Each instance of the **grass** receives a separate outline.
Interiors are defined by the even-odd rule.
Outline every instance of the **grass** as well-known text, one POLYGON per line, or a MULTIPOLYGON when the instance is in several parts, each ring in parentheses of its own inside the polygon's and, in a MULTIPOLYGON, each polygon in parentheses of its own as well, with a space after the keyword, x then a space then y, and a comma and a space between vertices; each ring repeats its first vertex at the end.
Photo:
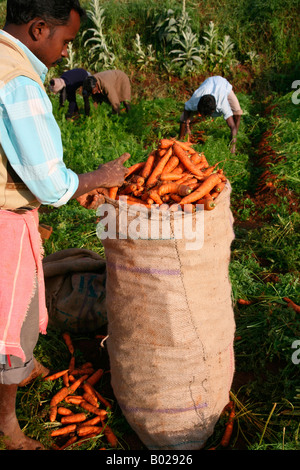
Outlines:
MULTIPOLYGON (((194 131, 203 131, 204 143, 195 144, 196 148, 204 152, 209 161, 214 163, 220 160, 232 185, 232 208, 235 218, 235 239, 233 243, 230 270, 237 339, 235 343, 236 377, 231 393, 236 406, 236 425, 230 448, 253 450, 282 450, 299 449, 299 399, 297 395, 297 365, 292 362, 292 342, 299 338, 300 330, 299 314, 287 306, 283 298, 288 297, 297 302, 299 298, 299 214, 288 201, 283 193, 274 193, 274 203, 265 205, 254 197, 253 174, 257 169, 255 158, 259 142, 266 129, 273 126, 275 118, 273 114, 266 116, 253 113, 251 95, 240 94, 240 99, 246 112, 241 124, 239 136, 239 152, 232 157, 228 149, 229 131, 223 119, 209 120, 196 125, 194 131), (239 298, 251 300, 252 305, 244 306, 238 303, 239 298)), ((132 163, 145 159, 160 137, 175 136, 178 130, 176 112, 181 109, 181 102, 171 97, 152 101, 142 99, 133 104, 132 115, 112 116, 107 105, 93 111, 91 119, 86 119, 82 116, 75 122, 65 121, 63 112, 54 100, 54 111, 62 131, 66 163, 77 172, 90 171, 98 165, 127 151, 132 155, 132 163)), ((42 214, 42 222, 52 225, 55 231, 45 245, 46 254, 70 247, 87 248, 104 255, 100 241, 96 237, 95 213, 79 206, 75 200, 65 206, 42 214)), ((287 176, 295 173, 295 142, 298 138, 299 120, 295 119, 294 108, 287 106, 288 97, 278 97, 276 121, 280 121, 270 139, 276 151, 285 152, 286 159, 280 162, 280 177, 285 174, 285 184, 292 195, 296 194, 295 182, 287 176), (293 128, 294 138, 290 135, 289 128, 293 128)), ((52 391, 39 380, 27 390, 20 391, 20 404, 33 400, 35 404, 26 418, 26 432, 32 435, 36 433, 49 445, 47 412, 52 391)), ((41 337, 35 354, 44 364, 54 369, 66 367, 67 357, 61 339, 54 331, 47 337, 41 337), (62 349, 63 353, 57 354, 62 349)), ((109 419, 110 424, 116 432, 120 441, 120 449, 130 449, 130 429, 118 407, 114 401, 114 410, 109 419)), ((218 445, 226 423, 226 414, 219 421, 206 447, 218 445)), ((104 446, 109 448, 103 436, 86 443, 82 449, 92 449, 104 446)), ((22 407, 22 413, 26 415, 26 407, 22 407)), ((100 383, 99 390, 107 385, 100 383)), ((88 341, 94 338, 82 336, 88 341)))
MULTIPOLYGON (((229 131, 223 117, 195 124, 194 135, 203 137, 203 142, 195 143, 195 149, 203 151, 211 164, 219 161, 232 185, 231 201, 234 218, 235 239, 232 245, 230 276, 236 324, 235 356, 236 372, 231 394, 236 408, 234 431, 229 449, 264 450, 299 450, 299 426, 300 404, 299 363, 293 361, 293 344, 300 336, 300 316, 282 299, 287 296, 299 304, 299 137, 300 133, 299 106, 292 103, 291 82, 297 79, 297 20, 293 2, 256 2, 255 7, 247 0, 230 2, 214 1, 194 12, 195 2, 186 2, 196 28, 204 29, 211 19, 220 25, 221 31, 233 38, 239 59, 243 61, 247 51, 256 49, 264 66, 229 71, 239 90, 238 96, 244 111, 238 138, 238 153, 234 156, 229 153, 229 131), (252 301, 248 306, 238 304, 240 298, 252 301), (262 143, 271 149, 262 151, 262 143), (267 169, 268 177, 262 178, 267 169)), ((58 100, 51 97, 56 118, 61 130, 66 164, 78 173, 91 171, 99 165, 128 151, 131 155, 130 164, 145 159, 160 138, 178 135, 178 121, 184 102, 201 77, 186 77, 182 80, 154 67, 150 75, 147 70, 137 72, 129 61, 131 41, 142 26, 153 22, 162 2, 154 1, 148 14, 148 2, 101 2, 107 8, 107 23, 119 55, 120 65, 130 71, 133 84, 133 101, 130 115, 114 116, 106 103, 92 112, 90 119, 82 116, 72 123, 64 118, 66 109, 58 109, 58 100), (122 21, 117 20, 121 10, 122 21)), ((41 221, 53 227, 53 233, 44 246, 46 255, 68 248, 86 248, 104 255, 104 250, 96 235, 96 213, 83 208, 75 201, 57 209, 48 206, 41 216, 41 221)), ((20 423, 27 435, 40 439, 49 449, 53 443, 48 431, 55 425, 48 420, 50 398, 63 382, 47 383, 39 378, 17 392, 17 412, 20 423)), ((52 371, 68 367, 69 355, 59 332, 50 328, 46 336, 41 336, 35 350, 35 357, 52 371)), ((134 449, 132 432, 114 399, 109 394, 109 373, 104 375, 97 388, 111 399, 113 408, 108 421, 119 439, 118 450, 134 449)), ((88 344, 100 363, 108 358, 92 334, 78 334, 74 339, 77 344, 88 344)), ((224 412, 205 448, 218 447, 229 416, 224 412)), ((79 450, 110 449, 108 442, 101 435, 87 441, 79 450)), ((143 41, 154 40, 149 27, 144 27, 143 41)), ((78 363, 83 363, 85 358, 79 348, 75 350, 78 363)), ((179 7, 181 2, 167 1, 165 8, 179 7)), ((4 16, 4 2, 0 1, 0 16, 4 16)), ((163 51, 159 57, 163 63, 163 51)), ((79 105, 84 108, 80 96, 79 105)))

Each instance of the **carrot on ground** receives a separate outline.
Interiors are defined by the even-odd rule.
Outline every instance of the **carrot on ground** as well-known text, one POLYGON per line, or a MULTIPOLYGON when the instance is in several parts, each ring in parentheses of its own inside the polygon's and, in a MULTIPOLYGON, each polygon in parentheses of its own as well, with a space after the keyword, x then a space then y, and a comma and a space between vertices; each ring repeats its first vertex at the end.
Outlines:
POLYGON ((87 379, 87 383, 93 386, 99 381, 103 374, 103 369, 99 368, 87 379))
POLYGON ((88 379, 88 375, 84 375, 77 379, 70 387, 69 386, 70 394, 76 391, 84 381, 88 379))
POLYGON ((82 422, 86 420, 86 414, 84 413, 72 413, 72 414, 67 416, 63 416, 61 419, 61 423, 63 424, 67 424, 76 423, 82 422))
POLYGON ((197 189, 181 200, 181 204, 185 204, 192 203, 200 199, 211 191, 215 186, 217 184, 220 182, 220 178, 218 174, 216 173, 207 177, 197 189))
POLYGON ((116 447, 118 442, 117 438, 110 427, 106 426, 104 429, 104 434, 107 440, 112 447, 116 447))
POLYGON ((94 426, 90 425, 88 426, 83 426, 78 427, 77 431, 77 435, 80 436, 86 436, 92 434, 96 435, 102 432, 103 428, 99 426, 94 426), (97 434, 94 434, 95 433, 97 434))
POLYGON ((80 407, 86 410, 87 411, 99 416, 104 419, 107 415, 107 411, 102 409, 100 409, 83 400, 80 404, 80 407))
POLYGON ((235 414, 235 410, 233 407, 231 411, 230 411, 228 423, 227 423, 225 431, 220 443, 222 447, 226 447, 229 445, 230 439, 232 435, 233 429, 233 425, 235 414))
POLYGON ((68 372, 70 375, 75 368, 75 356, 72 356, 69 363, 69 368, 68 372))
POLYGON ((50 406, 50 410, 49 417, 50 422, 54 422, 56 419, 57 413, 58 409, 57 411, 57 406, 53 405, 55 406, 50 406))
POLYGON ((97 396, 99 401, 103 404, 110 409, 112 408, 112 405, 99 393, 96 389, 95 392, 97 396))
POLYGON ((65 444, 58 448, 60 449, 57 450, 63 450, 76 442, 78 438, 77 436, 72 436, 65 444))
POLYGON ((65 397, 64 401, 67 403, 71 404, 80 405, 80 404, 83 400, 82 396, 78 396, 80 395, 76 396, 69 396, 65 397))
POLYGON ((85 392, 82 396, 84 400, 96 407, 98 408, 99 406, 97 398, 92 394, 85 392))
POLYGON ((72 432, 74 432, 76 429, 76 424, 70 424, 72 425, 65 426, 58 429, 52 431, 51 434, 52 437, 64 435, 69 434, 72 432))
POLYGON ((63 338, 65 342, 66 346, 67 346, 70 353, 72 356, 74 353, 74 347, 71 338, 70 334, 68 332, 64 332, 62 335, 63 338))
POLYGON ((73 413, 69 408, 63 407, 58 407, 57 412, 59 414, 63 416, 67 416, 73 414, 73 413))
POLYGON ((52 398, 50 402, 50 408, 55 406, 66 398, 70 393, 70 388, 68 387, 63 387, 62 389, 55 394, 52 398))
POLYGON ((80 426, 80 428, 84 426, 92 426, 97 425, 100 421, 101 423, 102 418, 100 416, 96 416, 82 423, 79 423, 78 425, 78 429, 80 426))
POLYGON ((60 371, 48 376, 44 377, 44 380, 50 380, 48 381, 55 380, 60 377, 61 377, 67 373, 68 371, 68 369, 62 371, 60 371))
POLYGON ((300 313, 300 306, 298 305, 290 299, 286 297, 284 297, 283 300, 285 300, 288 304, 289 307, 293 308, 296 313, 300 313))

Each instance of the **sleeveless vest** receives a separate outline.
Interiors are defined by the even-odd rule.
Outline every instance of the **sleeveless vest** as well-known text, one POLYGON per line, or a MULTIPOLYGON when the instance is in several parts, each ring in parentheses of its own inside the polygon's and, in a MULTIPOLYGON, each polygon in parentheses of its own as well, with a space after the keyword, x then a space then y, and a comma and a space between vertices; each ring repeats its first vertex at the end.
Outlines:
MULTIPOLYGON (((22 208, 36 208, 40 206, 40 203, 18 176, 11 166, 4 151, 0 141, 0 209, 10 210, 14 210, 22 208)), ((33 80, 39 84, 44 91, 44 86, 40 78, 33 68, 28 58, 23 50, 13 41, 5 36, 0 35, 0 88, 4 87, 10 80, 19 76, 25 76, 33 80)))

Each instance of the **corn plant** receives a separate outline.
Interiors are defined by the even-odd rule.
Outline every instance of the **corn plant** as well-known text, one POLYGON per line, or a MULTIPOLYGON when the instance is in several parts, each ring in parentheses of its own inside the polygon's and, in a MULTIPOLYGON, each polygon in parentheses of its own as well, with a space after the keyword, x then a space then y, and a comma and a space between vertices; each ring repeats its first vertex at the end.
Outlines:
POLYGON ((90 58, 90 65, 96 70, 100 68, 103 69, 107 69, 111 68, 115 60, 115 56, 106 41, 106 38, 103 29, 105 17, 104 16, 104 9, 100 7, 99 0, 90 0, 90 9, 87 10, 87 16, 90 18, 94 25, 94 27, 90 28, 83 32, 82 39, 86 34, 90 33, 93 35, 84 42, 84 48, 88 45, 92 45, 88 51, 90 58))
POLYGON ((154 64, 155 60, 155 52, 152 45, 153 44, 147 45, 146 52, 145 52, 141 43, 140 35, 136 33, 136 35, 133 46, 134 51, 136 58, 137 63, 140 67, 141 71, 144 67, 145 68, 154 64))

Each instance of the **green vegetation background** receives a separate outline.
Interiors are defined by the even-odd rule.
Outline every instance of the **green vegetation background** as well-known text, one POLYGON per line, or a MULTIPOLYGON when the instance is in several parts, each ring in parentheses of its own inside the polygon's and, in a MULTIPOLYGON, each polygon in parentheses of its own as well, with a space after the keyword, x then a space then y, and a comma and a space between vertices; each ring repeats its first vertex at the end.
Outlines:
MULTIPOLYGON (((300 104, 293 102, 296 93, 291 84, 300 79, 299 60, 299 3, 295 0, 252 1, 248 0, 168 1, 121 0, 117 1, 100 1, 98 5, 103 11, 98 17, 101 29, 94 55, 84 45, 86 40, 94 37, 89 29, 94 26, 90 16, 84 21, 69 58, 58 70, 50 70, 48 77, 58 76, 63 69, 80 66, 92 71, 108 68, 120 68, 130 75, 133 96, 131 114, 112 115, 110 107, 105 104, 92 112, 89 118, 84 117, 82 97, 77 96, 82 115, 75 121, 65 120, 66 107, 59 110, 57 97, 51 96, 54 113, 61 130, 66 164, 78 173, 94 170, 99 165, 128 151, 131 155, 130 164, 143 160, 157 144, 160 137, 178 136, 178 122, 184 103, 205 77, 215 74, 222 74, 233 83, 244 111, 238 141, 238 152, 233 156, 229 151, 229 131, 223 119, 208 120, 194 127, 205 136, 195 147, 204 152, 210 164, 220 161, 232 185, 232 209, 235 219, 235 232, 230 269, 237 328, 235 345, 237 380, 231 394, 237 406, 236 428, 230 449, 299 450, 299 429, 300 403, 299 364, 292 361, 293 343, 299 339, 300 331, 299 313, 288 307, 284 297, 288 297, 299 304, 299 117, 300 104), (268 145, 277 155, 263 167, 260 163, 260 149, 264 136, 269 130, 268 145), (266 169, 275 178, 272 193, 266 191, 258 192, 260 180, 266 169), (246 307, 237 303, 240 298, 251 300, 252 304, 246 307), (181 23, 183 11, 188 14, 188 22, 181 23), (212 48, 204 50, 210 37, 212 48), (231 37, 225 45, 224 36, 231 37), (171 53, 179 48, 181 53, 171 53)), ((104 255, 101 243, 96 236, 96 213, 83 208, 75 201, 58 209, 48 208, 41 216, 41 221, 53 227, 53 234, 45 244, 45 255, 70 247, 88 248, 104 255)), ((38 379, 34 385, 19 392, 19 417, 27 433, 49 443, 48 425, 45 414, 53 390, 38 379)), ((50 368, 64 368, 68 357, 64 344, 55 332, 50 331, 48 336, 40 339, 36 352, 38 359, 50 368)), ((126 439, 128 427, 116 404, 109 422, 120 439, 120 448, 127 449, 131 446, 126 439)), ((221 418, 207 447, 217 445, 224 430, 226 418, 221 418)), ((86 444, 88 450, 105 445, 98 439, 86 444)), ((4 22, 5 2, 0 1, 0 19, 4 22)), ((84 0, 83 5, 88 9, 96 6, 84 0)))

